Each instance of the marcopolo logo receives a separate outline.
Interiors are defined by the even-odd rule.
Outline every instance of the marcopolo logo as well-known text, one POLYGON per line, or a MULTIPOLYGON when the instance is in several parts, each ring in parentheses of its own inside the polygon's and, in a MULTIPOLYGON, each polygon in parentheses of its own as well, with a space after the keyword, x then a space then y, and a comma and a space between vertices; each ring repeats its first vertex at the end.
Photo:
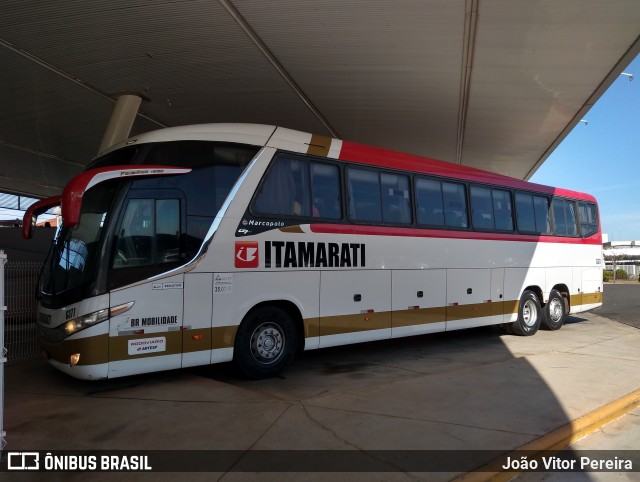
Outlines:
POLYGON ((257 242, 235 242, 235 260, 234 264, 236 268, 257 268, 259 265, 259 248, 257 242))

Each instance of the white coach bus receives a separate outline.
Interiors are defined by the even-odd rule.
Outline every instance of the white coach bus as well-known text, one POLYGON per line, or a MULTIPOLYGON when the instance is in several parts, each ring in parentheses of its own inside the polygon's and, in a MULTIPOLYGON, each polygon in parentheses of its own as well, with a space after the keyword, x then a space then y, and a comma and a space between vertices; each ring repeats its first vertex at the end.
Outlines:
POLYGON ((38 202, 25 214, 24 235, 29 237, 37 215, 61 203, 62 221, 40 279, 38 331, 42 351, 53 366, 77 378, 101 379, 233 360, 246 375, 255 378, 274 376, 293 360, 296 351, 487 325, 503 325, 517 335, 532 335, 541 327, 556 331, 568 315, 598 307, 602 302, 602 244, 596 199, 586 194, 538 185, 463 166, 271 126, 238 124, 215 124, 162 129, 132 138, 102 155, 65 187, 63 195, 38 202))

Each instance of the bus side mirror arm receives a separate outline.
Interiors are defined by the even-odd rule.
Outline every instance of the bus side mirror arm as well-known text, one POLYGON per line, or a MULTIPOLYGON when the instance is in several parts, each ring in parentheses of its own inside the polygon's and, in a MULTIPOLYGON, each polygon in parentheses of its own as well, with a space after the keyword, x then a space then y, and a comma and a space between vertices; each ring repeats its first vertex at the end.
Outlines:
POLYGON ((23 218, 22 229, 22 235, 25 240, 32 239, 34 230, 37 219, 37 217, 50 209, 61 204, 61 196, 55 196, 53 197, 43 199, 31 205, 27 210, 23 218))

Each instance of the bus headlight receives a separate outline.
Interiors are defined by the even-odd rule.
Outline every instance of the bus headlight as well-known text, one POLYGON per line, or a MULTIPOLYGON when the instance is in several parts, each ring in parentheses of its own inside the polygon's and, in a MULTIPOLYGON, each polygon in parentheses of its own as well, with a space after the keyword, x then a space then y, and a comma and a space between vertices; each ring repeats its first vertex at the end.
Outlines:
POLYGON ((68 320, 64 325, 64 331, 67 336, 71 335, 81 330, 106 320, 109 316, 109 309, 103 309, 74 319, 68 320))

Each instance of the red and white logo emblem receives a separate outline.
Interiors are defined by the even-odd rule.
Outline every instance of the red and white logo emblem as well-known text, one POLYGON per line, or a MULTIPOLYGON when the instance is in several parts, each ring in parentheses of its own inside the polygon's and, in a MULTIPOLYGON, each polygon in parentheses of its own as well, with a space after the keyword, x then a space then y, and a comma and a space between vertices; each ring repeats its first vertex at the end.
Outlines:
POLYGON ((235 268, 257 268, 259 265, 259 250, 257 242, 235 242, 235 268))

